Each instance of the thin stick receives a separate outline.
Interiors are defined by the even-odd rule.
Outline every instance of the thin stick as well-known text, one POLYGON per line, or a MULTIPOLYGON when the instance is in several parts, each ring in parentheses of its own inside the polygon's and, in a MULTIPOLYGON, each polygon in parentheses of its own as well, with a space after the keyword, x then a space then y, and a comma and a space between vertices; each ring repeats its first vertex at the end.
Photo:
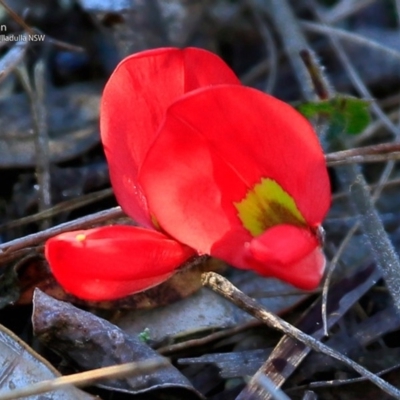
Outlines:
POLYGON ((119 206, 110 209, 102 211, 71 221, 67 222, 33 234, 4 243, 0 245, 0 261, 2 260, 2 256, 7 256, 11 252, 31 246, 36 245, 55 235, 69 231, 79 229, 83 229, 113 219, 121 217, 125 215, 119 206))
POLYGON ((330 153, 325 156, 327 162, 337 161, 341 161, 349 157, 354 156, 370 155, 385 154, 395 152, 400 152, 400 143, 391 142, 389 143, 384 143, 375 145, 367 146, 346 150, 330 153))
POLYGON ((337 37, 344 39, 348 42, 352 42, 359 45, 368 46, 369 48, 381 51, 391 55, 399 60, 400 58, 400 51, 390 47, 385 46, 376 41, 354 33, 337 28, 317 23, 302 21, 301 26, 307 31, 321 33, 327 35, 334 35, 337 37))
POLYGON ((168 359, 156 359, 130 363, 97 369, 44 381, 33 384, 24 388, 13 390, 4 394, 0 394, 0 400, 11 400, 44 393, 60 389, 70 385, 81 386, 85 386, 91 384, 96 381, 105 379, 118 378, 129 376, 140 373, 145 374, 169 365, 168 359))
POLYGON ((328 166, 335 167, 344 165, 364 163, 372 163, 392 161, 399 160, 400 158, 400 152, 392 152, 394 153, 379 154, 363 155, 351 156, 338 160, 334 160, 326 162, 328 166))
POLYGON ((0 0, 0 4, 4 7, 8 14, 27 32, 31 35, 35 34, 35 31, 28 25, 26 23, 11 7, 2 0, 0 0))
POLYGON ((306 334, 277 316, 261 307, 257 302, 246 295, 229 282, 227 279, 213 272, 202 273, 202 284, 210 288, 217 293, 230 301, 251 315, 260 320, 270 327, 279 331, 294 339, 295 339, 314 350, 336 359, 342 362, 379 387, 384 391, 395 398, 400 400, 400 391, 396 388, 363 367, 349 358, 330 348, 321 342, 306 334))

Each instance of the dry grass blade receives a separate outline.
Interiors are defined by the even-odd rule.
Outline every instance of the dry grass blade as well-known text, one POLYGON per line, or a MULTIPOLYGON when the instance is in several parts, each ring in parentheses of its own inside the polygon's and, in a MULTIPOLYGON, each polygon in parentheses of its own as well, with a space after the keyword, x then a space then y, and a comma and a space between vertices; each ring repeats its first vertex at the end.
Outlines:
POLYGON ((226 279, 215 273, 209 272, 203 274, 202 279, 203 285, 207 286, 256 318, 262 321, 272 328, 280 331, 290 337, 299 341, 314 350, 322 353, 338 360, 342 362, 376 385, 384 391, 396 399, 400 399, 400 390, 391 385, 354 361, 330 348, 321 342, 306 334, 277 316, 264 309, 255 301, 239 290, 226 279))
POLYGON ((145 374, 153 371, 159 368, 169 365, 169 361, 166 359, 162 360, 148 360, 139 362, 135 362, 98 369, 75 374, 37 383, 21 389, 17 389, 4 394, 0 394, 0 400, 10 400, 41 394, 59 389, 69 385, 82 386, 88 385, 100 380, 125 377, 137 374, 145 374))
MULTIPOLYGON (((331 387, 337 386, 346 385, 358 382, 362 382, 366 380, 364 377, 357 377, 359 378, 345 379, 340 379, 328 381, 320 381, 312 382, 308 385, 307 386, 308 388, 331 387)), ((396 365, 394 366, 386 369, 376 373, 377 376, 381 376, 386 374, 392 371, 398 370, 400 367, 400 365, 396 365)))

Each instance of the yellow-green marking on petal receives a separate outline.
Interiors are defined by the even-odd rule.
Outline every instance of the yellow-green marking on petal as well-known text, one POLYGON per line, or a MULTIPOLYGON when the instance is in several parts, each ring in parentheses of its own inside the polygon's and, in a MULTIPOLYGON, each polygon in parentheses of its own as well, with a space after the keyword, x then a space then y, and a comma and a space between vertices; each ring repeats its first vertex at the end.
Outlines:
POLYGON ((267 230, 267 229, 280 224, 288 224, 305 227, 307 223, 298 208, 293 198, 274 180, 267 178, 262 178, 260 182, 247 192, 246 197, 239 202, 233 203, 238 211, 238 216, 245 228, 254 236, 258 236, 267 230))

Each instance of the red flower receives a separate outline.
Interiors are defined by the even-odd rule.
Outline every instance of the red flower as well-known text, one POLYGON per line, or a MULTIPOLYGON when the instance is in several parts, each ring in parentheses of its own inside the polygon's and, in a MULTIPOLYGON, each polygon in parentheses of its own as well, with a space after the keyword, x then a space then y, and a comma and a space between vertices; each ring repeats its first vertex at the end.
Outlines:
POLYGON ((252 269, 263 275, 276 277, 305 289, 313 289, 319 284, 325 263, 316 233, 330 205, 330 186, 323 153, 316 135, 308 121, 290 106, 257 90, 236 85, 220 85, 199 90, 182 97, 169 107, 160 130, 140 170, 138 180, 146 195, 149 206, 162 229, 178 240, 200 251, 222 259, 239 268, 252 269))
POLYGON ((113 187, 118 201, 127 214, 147 228, 158 229, 167 234, 130 227, 111 227, 65 234, 49 240, 46 245, 46 256, 56 277, 67 290, 81 297, 98 300, 119 297, 154 286, 169 277, 179 265, 197 252, 210 254, 241 268, 254 270, 263 275, 277 277, 304 289, 311 289, 318 285, 323 272, 325 261, 316 233, 330 205, 330 187, 323 154, 316 135, 311 126, 300 114, 288 105, 259 91, 241 86, 231 70, 215 55, 200 49, 159 49, 140 53, 123 60, 108 82, 103 95, 101 114, 101 132, 113 187))
MULTIPOLYGON (((224 83, 239 84, 238 79, 225 63, 215 55, 205 50, 190 48, 184 50, 164 48, 139 53, 127 58, 120 63, 111 77, 104 91, 101 108, 101 135, 110 170, 111 181, 118 201, 127 214, 143 226, 156 229, 157 225, 150 214, 145 196, 137 181, 138 171, 149 148, 156 137, 167 108, 186 93, 196 89, 224 83)), ((117 298, 145 290, 162 282, 172 275, 177 268, 189 258, 195 255, 196 251, 159 232, 125 226, 111 226, 91 230, 70 232, 52 238, 46 242, 45 255, 56 278, 67 291, 79 297, 91 300, 104 300, 117 298)))

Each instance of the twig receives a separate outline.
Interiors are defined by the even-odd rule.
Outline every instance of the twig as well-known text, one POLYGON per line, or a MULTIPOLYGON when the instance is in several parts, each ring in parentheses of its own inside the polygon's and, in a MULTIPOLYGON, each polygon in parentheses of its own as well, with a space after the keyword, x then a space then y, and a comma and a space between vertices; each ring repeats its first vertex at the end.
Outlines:
POLYGON ((55 235, 72 230, 87 228, 96 224, 104 223, 106 221, 124 216, 124 214, 120 207, 115 207, 110 209, 102 211, 71 221, 61 224, 51 228, 4 243, 0 245, 0 263, 4 257, 9 257, 10 253, 28 247, 36 245, 46 240, 55 235))
MULTIPOLYGON (((312 382, 306 385, 297 387, 292 389, 292 388, 287 391, 294 391, 300 389, 313 388, 311 389, 325 387, 325 388, 330 387, 334 387, 357 383, 366 381, 366 378, 362 377, 357 378, 343 379, 338 379, 327 381, 320 381, 312 382)), ((390 372, 398 370, 400 367, 399 363, 396 365, 391 367, 383 370, 376 373, 377 376, 381 376, 386 374, 390 372)))
POLYGON ((245 311, 256 318, 262 321, 268 326, 281 332, 292 338, 297 340, 314 350, 322 353, 338 360, 342 362, 379 387, 384 391, 395 398, 400 400, 400 390, 399 390, 360 365, 349 358, 330 348, 324 344, 301 331, 277 316, 261 307, 257 302, 246 295, 229 282, 228 280, 217 274, 212 272, 202 273, 202 282, 204 286, 207 286, 245 311))
POLYGON ((319 63, 317 62, 315 54, 308 49, 301 49, 299 54, 304 64, 307 69, 312 82, 313 87, 315 92, 320 100, 324 100, 328 99, 331 95, 331 89, 328 85, 327 80, 322 81, 319 77, 320 73, 321 73, 318 67, 319 63))
POLYGON ((353 156, 347 157, 339 160, 333 161, 328 161, 326 165, 334 167, 338 166, 352 164, 369 163, 386 162, 400 159, 400 152, 392 152, 394 153, 381 154, 377 154, 353 156))
POLYGON ((129 363, 97 369, 57 378, 36 383, 20 389, 16 389, 0 395, 0 400, 11 400, 40 394, 60 389, 70 385, 81 386, 86 386, 100 380, 130 376, 136 374, 146 374, 162 367, 165 367, 169 365, 169 361, 166 359, 158 359, 156 360, 149 360, 129 363))
POLYGON ((164 346, 157 348, 157 352, 165 356, 170 355, 179 351, 186 350, 195 347, 203 346, 210 343, 233 335, 252 328, 260 326, 260 321, 251 320, 244 323, 240 325, 237 325, 232 328, 228 328, 217 332, 212 333, 204 337, 196 339, 187 340, 183 342, 173 344, 164 346))
POLYGON ((35 33, 33 29, 28 25, 25 22, 10 6, 2 0, 0 0, 0 4, 4 7, 8 14, 27 32, 32 35, 35 33))
POLYGON ((360 45, 368 46, 369 48, 378 50, 389 54, 394 57, 398 60, 400 59, 400 51, 390 47, 385 46, 374 40, 366 38, 363 36, 341 29, 317 23, 306 21, 302 21, 301 25, 306 31, 320 33, 324 34, 328 36, 333 35, 339 38, 345 39, 346 41, 354 43, 360 45))
POLYGON ((330 153, 325 156, 327 162, 340 161, 352 156, 356 156, 378 154, 382 154, 394 152, 400 152, 400 143, 395 143, 391 142, 389 143, 384 143, 375 145, 367 146, 346 150, 330 153))

